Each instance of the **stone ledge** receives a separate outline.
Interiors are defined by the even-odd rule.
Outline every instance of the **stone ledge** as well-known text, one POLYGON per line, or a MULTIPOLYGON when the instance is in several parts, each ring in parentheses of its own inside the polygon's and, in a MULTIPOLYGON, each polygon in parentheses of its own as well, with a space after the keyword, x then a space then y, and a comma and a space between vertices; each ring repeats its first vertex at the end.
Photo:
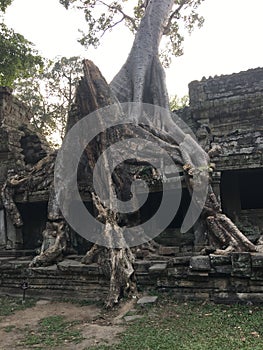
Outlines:
MULTIPOLYGON (((263 302, 263 279, 262 254, 256 253, 235 253, 228 257, 212 255, 208 256, 176 257, 162 260, 156 257, 152 260, 143 261, 139 260, 135 262, 137 282, 140 290, 151 290, 170 291, 177 298, 190 300, 195 299, 209 300, 219 302, 263 302)), ((97 264, 85 265, 78 261, 77 257, 65 260, 57 264, 47 267, 26 268, 29 261, 25 258, 3 257, 0 266, 0 292, 7 291, 21 293, 20 284, 25 278, 29 283, 30 294, 40 295, 45 291, 47 296, 62 295, 70 298, 79 297, 85 299, 104 298, 108 292, 109 282, 97 264)))

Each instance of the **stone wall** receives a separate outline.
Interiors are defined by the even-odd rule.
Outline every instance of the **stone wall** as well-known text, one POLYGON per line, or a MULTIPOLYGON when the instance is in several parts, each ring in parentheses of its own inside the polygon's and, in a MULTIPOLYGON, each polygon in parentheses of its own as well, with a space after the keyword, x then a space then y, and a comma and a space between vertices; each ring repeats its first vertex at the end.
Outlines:
POLYGON ((227 170, 263 167, 263 68, 258 68, 234 74, 205 79, 201 81, 194 81, 189 84, 190 107, 191 117, 199 126, 207 125, 211 132, 210 137, 212 143, 219 144, 222 148, 222 155, 215 160, 218 170, 227 170))
MULTIPOLYGON (((22 103, 12 94, 12 90, 6 87, 0 87, 0 189, 6 180, 8 171, 10 170, 17 172, 24 169, 28 165, 33 165, 39 160, 46 156, 49 150, 49 146, 47 142, 33 127, 30 123, 30 120, 33 116, 29 108, 22 103)), ((22 230, 15 228, 9 217, 4 212, 0 197, 0 249, 16 249, 23 248, 23 237, 22 230)))
MULTIPOLYGON (((234 253, 228 256, 211 255, 207 256, 197 255, 192 256, 158 257, 153 260, 136 260, 135 267, 139 291, 168 292, 178 299, 187 300, 196 300, 213 301, 219 303, 247 302, 262 303, 263 299, 263 255, 258 253, 234 253)), ((30 285, 26 295, 50 298, 60 297, 84 299, 93 301, 100 300, 105 300, 109 286, 109 282, 97 264, 84 265, 73 257, 55 265, 43 267, 28 269, 29 257, 20 258, 0 257, 0 294, 22 295, 21 284, 25 281, 30 285)))
POLYGON ((200 143, 207 151, 214 145, 220 145, 222 150, 221 155, 210 160, 217 166, 213 176, 213 183, 214 191, 221 200, 224 212, 237 223, 241 230, 255 241, 263 232, 263 188, 262 184, 263 174, 263 67, 233 74, 218 76, 191 82, 189 86, 190 106, 178 112, 179 116, 193 129, 200 143), (254 234, 250 233, 254 227, 254 234))
POLYGON ((26 164, 33 164, 46 155, 49 148, 48 144, 42 136, 36 132, 30 123, 30 120, 33 116, 29 108, 22 103, 12 94, 12 90, 6 87, 0 87, 0 187, 6 179, 7 171, 9 169, 19 170, 24 168, 26 164))

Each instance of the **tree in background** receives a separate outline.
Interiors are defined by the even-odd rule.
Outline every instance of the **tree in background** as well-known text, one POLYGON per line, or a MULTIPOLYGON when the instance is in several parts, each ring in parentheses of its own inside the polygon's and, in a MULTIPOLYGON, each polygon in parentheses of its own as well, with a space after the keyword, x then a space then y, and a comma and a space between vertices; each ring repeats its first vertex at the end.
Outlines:
POLYGON ((0 10, 3 12, 5 12, 6 8, 14 1, 12 0, 0 0, 0 10))
POLYGON ((170 107, 171 111, 175 111, 179 109, 181 109, 188 106, 189 104, 189 97, 190 96, 186 95, 182 97, 181 98, 176 95, 170 99, 170 107))
POLYGON ((42 58, 34 48, 32 43, 23 37, 24 36, 7 27, 3 21, 5 9, 12 3, 12 0, 0 0, 0 8, 2 20, 0 24, 0 85, 8 86, 13 88, 17 97, 28 106, 32 109, 33 117, 31 121, 37 130, 48 138, 54 146, 58 146, 64 136, 67 116, 73 101, 76 86, 82 72, 82 67, 81 58, 77 57, 68 58, 64 57, 58 58, 53 61, 42 58))
POLYGON ((33 44, 29 41, 22 35, 16 32, 12 29, 6 26, 3 21, 3 16, 6 9, 12 2, 12 0, 0 0, 0 14, 1 18, 0 29, 0 48, 1 46, 0 55, 0 85, 12 87, 16 79, 29 77, 31 69, 33 68, 38 71, 42 69, 43 62, 42 58, 34 48, 33 44))
POLYGON ((46 60, 42 71, 38 72, 31 70, 29 77, 25 79, 20 79, 15 82, 14 86, 16 96, 23 102, 31 108, 34 117, 31 121, 40 133, 44 134, 54 146, 58 146, 61 142, 65 133, 65 129, 67 116, 73 102, 76 87, 83 70, 82 65, 82 59, 79 57, 60 57, 53 61, 46 60))

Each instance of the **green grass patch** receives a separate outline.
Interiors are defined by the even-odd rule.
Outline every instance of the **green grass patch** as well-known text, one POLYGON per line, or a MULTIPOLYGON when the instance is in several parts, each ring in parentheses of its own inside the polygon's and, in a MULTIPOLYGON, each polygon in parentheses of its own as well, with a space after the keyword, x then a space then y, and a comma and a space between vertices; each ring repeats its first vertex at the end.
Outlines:
POLYGON ((36 300, 34 299, 26 299, 24 304, 23 302, 22 304, 22 299, 12 297, 4 296, 5 297, 0 297, 0 316, 6 316, 10 315, 19 310, 23 310, 27 308, 33 307, 36 303, 36 300))
POLYGON ((112 346, 103 345, 89 348, 89 350, 172 350, 178 349, 183 350, 234 350, 238 349, 247 350, 259 350, 263 349, 263 320, 262 316, 263 306, 257 306, 234 305, 230 306, 225 305, 203 304, 191 302, 187 303, 177 303, 170 299, 159 301, 158 305, 148 308, 142 310, 138 309, 138 313, 144 313, 145 317, 132 323, 121 337, 119 343, 112 346))
POLYGON ((66 321, 64 316, 56 315, 44 318, 40 321, 38 326, 35 330, 27 329, 25 330, 26 334, 24 339, 22 343, 27 346, 27 348, 41 349, 52 348, 67 343, 77 343, 82 342, 83 338, 80 331, 73 329, 79 323, 76 321, 72 322, 66 321))
POLYGON ((14 330, 16 327, 15 325, 9 325, 5 327, 4 326, 4 330, 7 334, 8 333, 14 330))

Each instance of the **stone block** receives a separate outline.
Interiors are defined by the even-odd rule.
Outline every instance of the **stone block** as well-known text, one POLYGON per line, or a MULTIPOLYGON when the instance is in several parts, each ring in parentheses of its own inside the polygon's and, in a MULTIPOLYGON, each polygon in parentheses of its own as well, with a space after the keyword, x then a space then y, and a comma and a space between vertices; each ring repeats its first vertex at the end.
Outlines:
POLYGON ((3 209, 1 209, 0 212, 0 247, 5 247, 6 245, 6 236, 5 219, 5 214, 3 209))
POLYGON ((222 292, 225 291, 229 290, 230 286, 230 282, 229 279, 228 279, 219 278, 214 280, 214 290, 217 290, 222 292))
POLYGON ((6 216, 6 222, 7 240, 7 249, 15 249, 16 247, 17 235, 17 231, 10 218, 7 214, 6 216))
POLYGON ((145 296, 141 298, 137 301, 138 306, 139 305, 151 304, 156 303, 156 302, 158 298, 157 296, 145 296))
POLYGON ((137 320, 143 318, 143 315, 133 315, 129 316, 125 316, 124 319, 126 322, 129 322, 137 320))
POLYGON ((207 271, 211 270, 211 267, 210 260, 209 256, 193 256, 190 261, 190 270, 203 271, 207 271))
POLYGON ((212 267, 224 265, 228 265, 231 264, 231 258, 230 256, 220 255, 210 254, 210 260, 212 267))
POLYGON ((158 263, 160 264, 155 264, 150 267, 149 268, 149 273, 152 274, 158 274, 163 273, 165 272, 167 268, 167 264, 165 263, 158 263))
POLYGON ((59 270, 67 272, 83 272, 83 273, 92 275, 96 274, 97 275, 101 273, 97 264, 92 264, 86 265, 80 262, 75 260, 66 259, 61 262, 58 263, 57 266, 59 270))
POLYGON ((231 257, 232 265, 232 276, 241 277, 250 277, 251 275, 251 257, 250 253, 232 253, 231 257))
POLYGON ((224 265, 220 266, 215 266, 214 268, 215 274, 222 275, 231 275, 232 271, 232 265, 224 265))
POLYGON ((261 253, 251 253, 251 262, 252 268, 263 268, 263 254, 261 253))
POLYGON ((178 267, 172 267, 167 269, 167 272, 168 276, 172 276, 176 278, 184 278, 182 277, 187 276, 187 272, 188 268, 186 267, 176 266, 178 267))
POLYGON ((175 246, 171 247, 165 246, 160 246, 159 249, 159 255, 170 256, 174 255, 178 253, 179 253, 179 247, 175 246))
POLYGON ((185 266, 189 266, 190 261, 191 257, 192 256, 184 256, 180 257, 176 257, 170 260, 169 265, 174 266, 180 265, 185 266))

